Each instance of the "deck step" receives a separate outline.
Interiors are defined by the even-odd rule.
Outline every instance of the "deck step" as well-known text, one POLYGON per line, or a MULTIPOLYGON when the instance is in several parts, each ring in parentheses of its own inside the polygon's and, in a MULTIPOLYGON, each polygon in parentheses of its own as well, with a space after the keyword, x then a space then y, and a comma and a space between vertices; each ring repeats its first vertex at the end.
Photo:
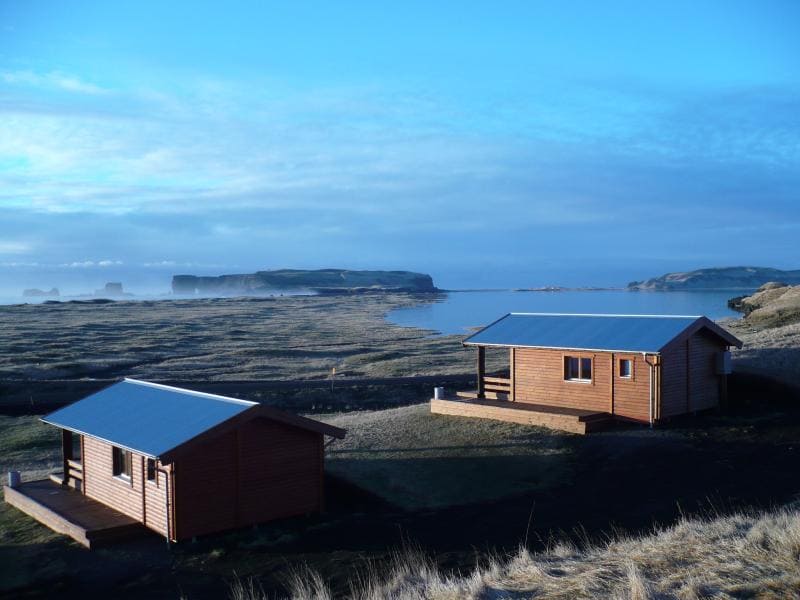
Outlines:
POLYGON ((573 409, 486 399, 467 399, 463 398, 431 400, 431 412, 435 414, 451 415, 478 418, 483 418, 530 425, 542 426, 558 430, 581 434, 597 431, 609 426, 613 419, 608 413, 598 413, 573 409))
POLYGON ((71 537, 76 541, 90 549, 109 542, 138 536, 147 532, 146 528, 138 521, 83 495, 79 492, 59 484, 61 478, 57 477, 53 479, 25 482, 14 488, 3 487, 5 501, 57 532, 71 537))

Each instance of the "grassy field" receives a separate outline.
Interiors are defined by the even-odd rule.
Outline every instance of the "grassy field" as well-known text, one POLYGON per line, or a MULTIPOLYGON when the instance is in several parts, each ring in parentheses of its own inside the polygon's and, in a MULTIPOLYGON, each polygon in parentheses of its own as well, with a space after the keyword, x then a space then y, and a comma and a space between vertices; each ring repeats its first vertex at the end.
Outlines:
POLYGON ((758 327, 743 319, 727 324, 728 329, 745 343, 742 349, 733 351, 735 369, 741 372, 759 373, 792 385, 797 385, 800 375, 800 323, 796 323, 768 328, 758 327))
POLYGON ((484 502, 554 486, 569 480, 575 440, 573 436, 541 428, 487 420, 431 415, 427 403, 394 409, 316 417, 347 430, 346 440, 337 442, 328 451, 328 470, 404 509, 436 508, 484 502))
POLYGON ((37 479, 46 478, 48 474, 60 467, 61 455, 61 440, 59 430, 53 427, 41 423, 38 416, 27 415, 18 417, 0 416, 0 472, 4 475, 10 470, 17 470, 22 472, 26 479, 37 479))
POLYGON ((246 298, 148 301, 99 304, 63 303, 56 304, 0 306, 0 381, 14 379, 26 380, 130 377, 192 381, 326 378, 334 366, 341 377, 398 376, 471 372, 473 354, 461 347, 457 336, 432 337, 428 331, 394 326, 383 319, 388 310, 438 299, 436 295, 383 294, 327 297, 301 296, 270 298, 246 298))

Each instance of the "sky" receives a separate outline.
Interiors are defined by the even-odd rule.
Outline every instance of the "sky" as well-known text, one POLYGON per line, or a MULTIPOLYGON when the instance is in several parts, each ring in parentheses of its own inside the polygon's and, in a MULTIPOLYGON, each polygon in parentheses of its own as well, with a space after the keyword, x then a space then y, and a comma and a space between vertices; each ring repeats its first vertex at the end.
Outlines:
POLYGON ((713 266, 756 265, 800 269, 800 3, 795 1, 545 2, 194 2, 0 0, 0 293, 58 284, 69 291, 89 291, 109 280, 166 292, 171 274, 248 272, 272 268, 355 268, 406 269, 430 273, 442 288, 556 285, 617 285, 670 271, 713 266))

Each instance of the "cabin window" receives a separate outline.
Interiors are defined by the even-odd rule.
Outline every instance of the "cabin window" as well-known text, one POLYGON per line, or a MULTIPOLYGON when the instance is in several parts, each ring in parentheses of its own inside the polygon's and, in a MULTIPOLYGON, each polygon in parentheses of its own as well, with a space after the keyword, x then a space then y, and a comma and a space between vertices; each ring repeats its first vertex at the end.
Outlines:
POLYGON ((113 446, 112 451, 113 475, 130 481, 132 470, 132 457, 131 452, 113 446))
POLYGON ((146 475, 148 481, 156 481, 156 467, 154 459, 148 458, 146 461, 146 475))
POLYGON ((619 377, 624 378, 630 379, 632 376, 632 359, 620 359, 619 364, 619 377))
POLYGON ((590 382, 592 379, 592 359, 579 357, 567 356, 564 359, 564 379, 570 381, 581 381, 590 382))

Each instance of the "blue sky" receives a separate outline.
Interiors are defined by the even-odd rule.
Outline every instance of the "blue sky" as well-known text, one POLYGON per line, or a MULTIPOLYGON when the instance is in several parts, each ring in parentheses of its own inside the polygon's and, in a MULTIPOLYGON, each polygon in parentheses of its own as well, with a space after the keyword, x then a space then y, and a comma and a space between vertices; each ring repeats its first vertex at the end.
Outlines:
POLYGON ((113 278, 164 289, 175 272, 221 273, 280 267, 404 268, 428 272, 444 287, 615 284, 672 270, 740 264, 800 268, 796 241, 800 232, 800 3, 794 2, 338 2, 334 3, 202 2, 48 2, 1 0, 0 9, 0 288, 52 285, 89 289, 113 278))

